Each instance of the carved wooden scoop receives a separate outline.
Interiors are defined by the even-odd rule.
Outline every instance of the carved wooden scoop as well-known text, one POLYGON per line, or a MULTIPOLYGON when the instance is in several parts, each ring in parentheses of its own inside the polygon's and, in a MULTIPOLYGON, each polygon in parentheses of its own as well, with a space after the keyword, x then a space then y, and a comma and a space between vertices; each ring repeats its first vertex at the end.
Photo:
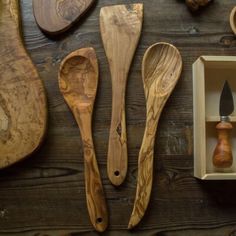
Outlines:
POLYGON ((23 159, 31 154, 38 149, 42 142, 44 137, 47 125, 47 107, 44 87, 36 68, 33 64, 29 56, 26 51, 21 38, 19 2, 18 0, 1 0, 0 3, 0 85, 0 168, 4 168, 23 159))
POLYGON ((154 150, 155 136, 160 116, 163 109, 179 78, 182 70, 182 59, 180 53, 173 45, 165 43, 157 43, 148 48, 143 59, 142 72, 147 108, 147 116, 146 127, 141 148, 139 155, 137 188, 136 197, 132 214, 128 228, 130 229, 136 226, 141 220, 146 210, 149 203, 152 186, 153 176, 153 166, 154 150))
POLYGON ((35 18, 37 23, 41 30, 49 34, 55 35, 64 32, 80 19, 80 18, 90 7, 96 0, 33 0, 33 9, 35 18))
POLYGON ((108 219, 107 210, 101 179, 96 159, 93 142, 91 125, 92 119, 93 108, 97 90, 98 78, 98 65, 95 52, 93 48, 84 48, 73 52, 70 54, 62 61, 59 74, 59 87, 77 122, 80 129, 82 139, 84 148, 85 174, 85 180, 87 204, 88 209, 91 221, 97 231, 102 232, 107 228, 108 219))
POLYGON ((131 5, 118 5, 101 8, 100 19, 100 25, 102 38, 104 46, 110 67, 112 82, 112 116, 110 132, 108 155, 108 176, 113 185, 120 186, 125 179, 127 172, 128 159, 127 154, 127 139, 126 132, 125 109, 125 98, 126 84, 129 70, 141 33, 143 14, 143 4, 133 4, 131 5))

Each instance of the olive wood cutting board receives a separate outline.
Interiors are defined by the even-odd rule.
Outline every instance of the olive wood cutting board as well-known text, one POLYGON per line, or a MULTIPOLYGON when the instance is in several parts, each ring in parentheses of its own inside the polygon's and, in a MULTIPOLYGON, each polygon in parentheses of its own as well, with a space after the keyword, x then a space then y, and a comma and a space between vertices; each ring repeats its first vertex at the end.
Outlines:
POLYGON ((0 168, 6 167, 30 155, 38 148, 42 141, 45 133, 47 116, 46 101, 44 88, 36 69, 26 51, 21 38, 20 25, 19 0, 2 0, 0 3, 0 56, 1 54, 0 61, 0 168))
POLYGON ((48 34, 54 35, 62 33, 71 27, 75 23, 79 20, 82 15, 91 7, 95 0, 33 0, 33 10, 36 21, 41 30, 48 34))

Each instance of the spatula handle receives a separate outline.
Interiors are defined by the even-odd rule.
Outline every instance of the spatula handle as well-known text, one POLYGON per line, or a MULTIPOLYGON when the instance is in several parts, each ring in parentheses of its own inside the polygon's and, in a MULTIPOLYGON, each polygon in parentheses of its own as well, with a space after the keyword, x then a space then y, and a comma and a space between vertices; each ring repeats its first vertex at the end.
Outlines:
POLYGON ((230 141, 230 135, 232 128, 233 128, 231 123, 223 121, 218 124, 217 124, 216 128, 218 131, 218 143, 215 149, 213 157, 213 163, 215 167, 220 168, 228 168, 232 166, 233 160, 232 149, 230 141))
POLYGON ((125 87, 124 85, 123 92, 118 93, 121 95, 117 97, 117 94, 113 94, 113 104, 111 124, 109 140, 108 156, 107 165, 108 176, 113 185, 118 186, 122 184, 126 176, 127 172, 128 159, 127 150, 127 138, 126 131, 125 98, 124 94, 125 92, 125 87))

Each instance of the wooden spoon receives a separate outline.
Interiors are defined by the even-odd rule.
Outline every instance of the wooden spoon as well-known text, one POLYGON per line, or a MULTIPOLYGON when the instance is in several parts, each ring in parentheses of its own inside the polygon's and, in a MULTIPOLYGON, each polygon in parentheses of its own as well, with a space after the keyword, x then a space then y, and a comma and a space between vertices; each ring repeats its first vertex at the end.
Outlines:
POLYGON ((236 36, 236 5, 232 10, 230 16, 230 24, 233 31, 236 36))
POLYGON ((143 59, 142 72, 147 108, 147 116, 146 127, 141 148, 139 155, 137 189, 135 202, 128 228, 130 229, 136 226, 141 220, 146 210, 149 203, 152 186, 153 176, 153 166, 154 150, 155 136, 160 116, 163 109, 179 78, 182 70, 182 59, 180 53, 173 45, 166 43, 157 43, 148 48, 143 59))
POLYGON ((86 196, 87 200, 87 205, 91 221, 94 227, 97 231, 102 232, 107 228, 108 219, 107 210, 101 179, 96 159, 92 135, 92 130, 91 126, 93 109, 97 89, 98 79, 98 64, 95 52, 93 48, 84 48, 73 52, 66 57, 61 63, 59 75, 59 87, 77 122, 81 133, 84 149, 85 173, 86 196))
POLYGON ((33 10, 36 21, 41 30, 49 34, 55 35, 64 32, 80 19, 81 16, 91 7, 95 0, 33 0, 33 10))
POLYGON ((112 116, 110 132, 108 155, 108 161, 107 165, 108 171, 108 176, 113 185, 120 186, 125 179, 127 172, 128 159, 127 154, 127 139, 126 132, 125 109, 125 93, 128 74, 133 57, 140 37, 142 25, 143 13, 143 4, 132 4, 130 5, 118 5, 101 8, 100 19, 100 25, 102 38, 110 68, 112 80, 112 116))
POLYGON ((19 4, 19 0, 0 0, 0 56, 0 107, 0 168, 4 168, 27 157, 38 149, 42 142, 45 135, 47 124, 47 107, 44 87, 36 68, 32 62, 24 47, 21 36, 21 32, 19 4))

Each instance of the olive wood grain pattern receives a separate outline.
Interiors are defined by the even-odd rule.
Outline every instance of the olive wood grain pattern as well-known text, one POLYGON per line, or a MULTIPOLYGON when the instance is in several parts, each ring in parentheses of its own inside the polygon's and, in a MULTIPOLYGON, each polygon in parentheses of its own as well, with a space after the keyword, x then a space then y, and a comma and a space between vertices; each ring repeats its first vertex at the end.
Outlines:
POLYGON ((230 137, 230 132, 232 131, 233 127, 231 123, 229 122, 219 122, 221 123, 217 124, 216 128, 218 131, 218 143, 215 149, 213 157, 213 163, 215 167, 220 168, 228 168, 232 166, 233 162, 232 147, 231 148, 230 137))
POLYGON ((44 88, 36 69, 26 51, 21 38, 20 23, 19 0, 2 0, 0 3, 0 85, 0 168, 6 167, 32 154, 39 146, 42 142, 46 129, 47 117, 46 100, 44 88))
POLYGON ((165 43, 157 43, 148 48, 144 56, 142 66, 142 75, 146 100, 147 110, 146 126, 141 149, 139 154, 137 188, 135 201, 133 210, 128 227, 130 229, 136 226, 141 220, 146 210, 149 203, 151 193, 153 176, 153 166, 154 150, 155 136, 160 116, 164 107, 176 84, 180 77, 182 69, 182 59, 180 53, 173 45, 165 43))
POLYGON ((143 19, 143 4, 131 4, 129 5, 120 5, 104 7, 101 9, 100 16, 100 26, 103 43, 110 67, 112 82, 112 113, 109 142, 107 166, 108 176, 112 184, 118 186, 124 182, 127 172, 128 159, 127 154, 126 116, 125 111, 125 96, 127 79, 129 71, 140 36, 143 19))
MULTIPOLYGON (((0 187, 1 192, 0 197, 0 236, 7 236, 66 236, 98 236, 93 230, 85 205, 83 162, 82 153, 82 143, 79 132, 67 107, 58 91, 57 76, 60 60, 65 54, 85 45, 92 44, 97 48, 97 55, 101 65, 97 103, 94 110, 93 120, 94 124, 93 134, 96 151, 108 206, 112 211, 109 215, 109 228, 105 236, 207 236, 233 236, 236 232, 236 194, 235 181, 210 181, 200 182, 193 177, 193 97, 192 64, 200 55, 213 55, 235 56, 235 37, 230 33, 229 16, 230 10, 236 5, 234 0, 223 1, 217 0, 208 8, 204 8, 203 12, 195 17, 191 16, 183 0, 145 0, 141 1, 133 0, 99 0, 97 6, 74 32, 63 40, 52 41, 40 32, 35 22, 32 12, 32 1, 22 0, 21 5, 22 17, 24 28, 24 39, 27 48, 46 86, 50 112, 47 138, 40 150, 25 161, 1 172, 0 187), (106 58, 101 47, 101 39, 99 31, 99 10, 105 5, 144 2, 146 13, 142 30, 144 34, 137 49, 130 74, 130 80, 127 84, 126 109, 129 157, 129 169, 125 183, 116 192, 106 177, 107 144, 109 131, 111 111, 111 83, 106 58), (184 63, 184 72, 174 92, 170 98, 161 117, 158 130, 154 158, 154 172, 153 187, 148 212, 133 233, 125 229, 128 223, 135 193, 137 169, 138 165, 137 160, 145 124, 145 101, 140 72, 140 61, 149 43, 158 41, 158 38, 172 43, 180 48, 184 63)), ((214 124, 207 122, 213 133, 215 129, 214 124)), ((222 89, 222 84, 218 84, 218 92, 222 89)), ((209 157, 212 163, 213 149, 209 157)), ((232 83, 232 90, 236 89, 232 83)))
POLYGON ((97 231, 102 232, 107 228, 108 221, 107 210, 103 188, 95 154, 91 128, 93 108, 97 90, 98 80, 98 64, 95 52, 93 48, 84 48, 73 52, 70 54, 62 61, 59 74, 59 87, 77 122, 80 129, 84 150, 85 181, 87 205, 91 221, 94 227, 97 231))
POLYGON ((230 16, 230 24, 231 28, 235 35, 236 33, 236 5, 232 10, 230 16))
POLYGON ((63 32, 70 28, 73 24, 77 22, 84 13, 91 7, 95 0, 33 0, 33 10, 36 21, 41 30, 49 34, 55 35, 63 32))

